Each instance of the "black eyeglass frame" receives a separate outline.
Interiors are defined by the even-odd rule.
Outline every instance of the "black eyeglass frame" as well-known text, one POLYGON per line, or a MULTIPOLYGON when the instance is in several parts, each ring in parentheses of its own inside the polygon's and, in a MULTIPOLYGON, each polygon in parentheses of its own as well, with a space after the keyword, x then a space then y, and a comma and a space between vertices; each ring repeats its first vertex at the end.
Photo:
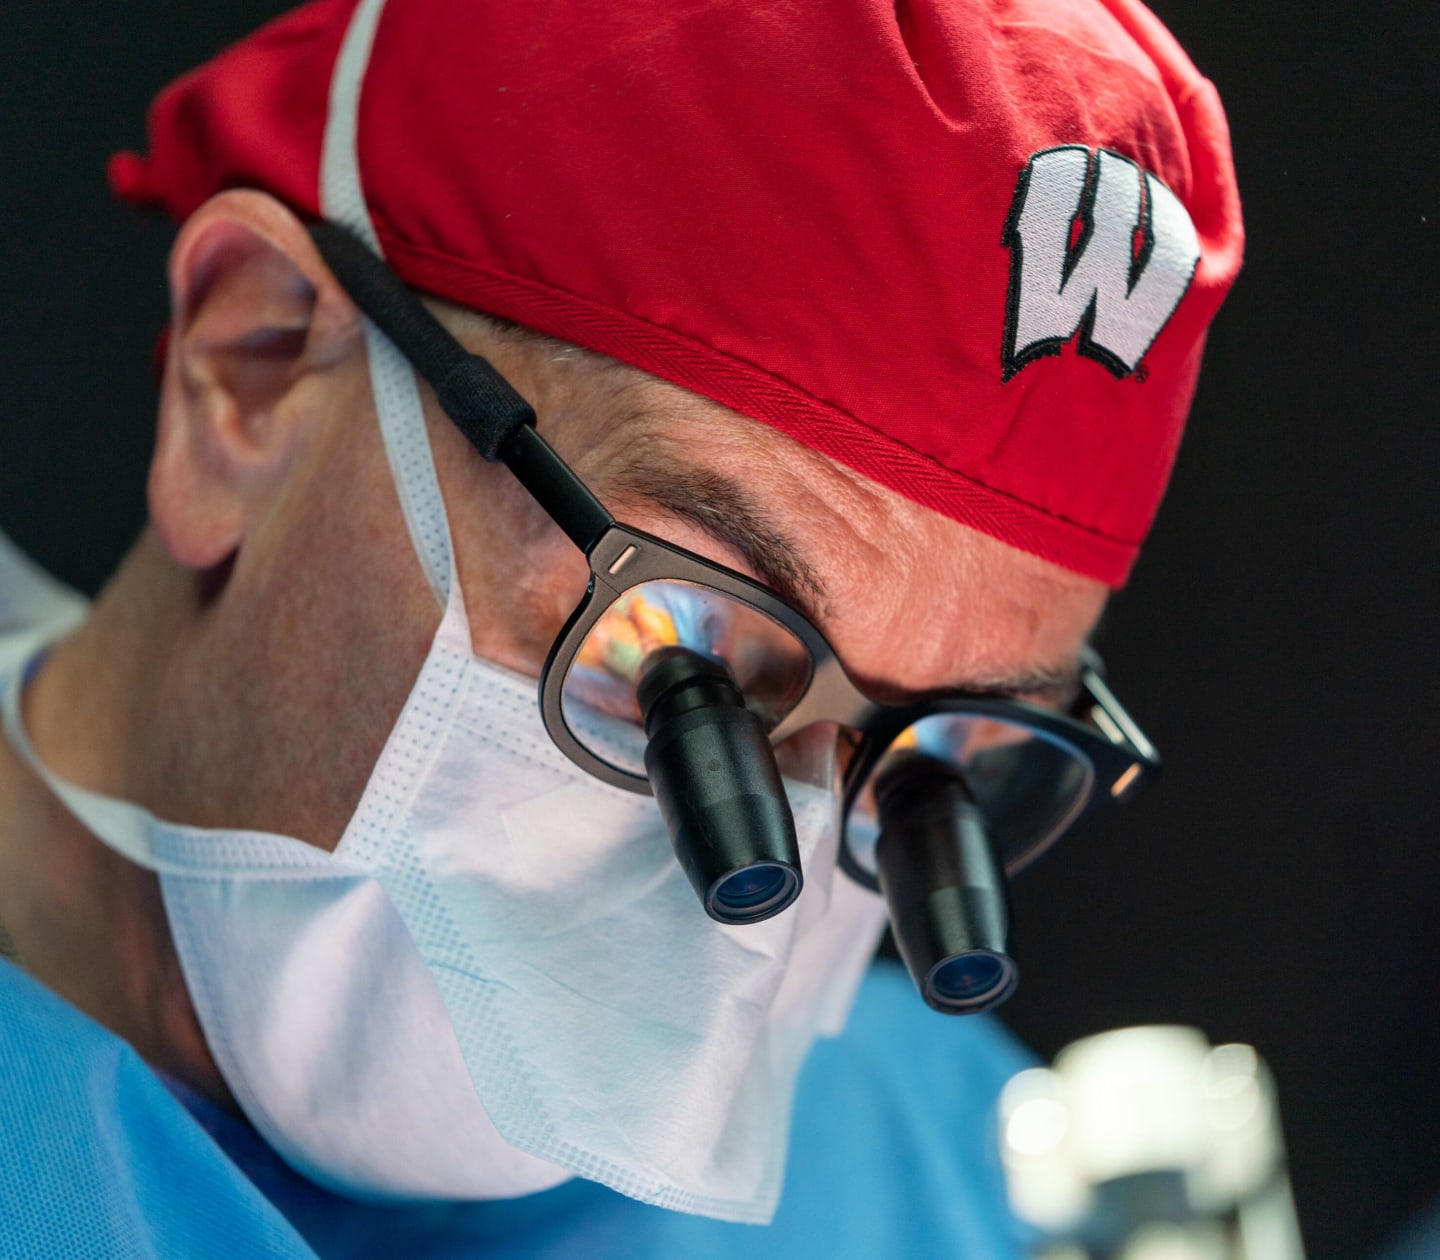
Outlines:
MULTIPOLYGON (((1016 874, 1062 837, 1134 795, 1161 767, 1158 753, 1105 685, 1098 656, 1087 649, 1080 668, 1078 696, 1067 714, 1011 698, 953 692, 917 697, 895 705, 871 697, 849 677, 836 653, 814 623, 770 589, 726 567, 618 521, 535 429, 535 412, 485 359, 465 350, 379 257, 346 229, 319 222, 309 229, 321 254, 346 292, 436 391, 442 408, 487 462, 502 461, 585 556, 591 572, 586 592, 551 646, 539 680, 541 717, 554 744, 579 767, 603 782, 641 794, 652 794, 648 778, 615 766, 592 752, 571 730, 564 716, 564 688, 570 669, 592 629, 626 593, 645 583, 668 582, 708 588, 751 607, 791 633, 810 654, 810 676, 794 705, 768 734, 775 746, 816 723, 832 722, 859 735, 859 743, 844 773, 842 827, 870 775, 900 733, 925 716, 963 714, 1008 722, 1070 747, 1087 759, 1093 777, 1088 789, 1050 829, 1021 852, 1005 855, 1007 873, 1016 874)), ((878 890, 877 876, 857 860, 847 841, 840 848, 841 869, 865 887, 878 890)))
MULTIPOLYGON (((576 764, 604 782, 639 793, 650 793, 649 780, 605 761, 572 732, 564 716, 564 688, 570 669, 594 627, 626 593, 647 583, 666 582, 708 588, 757 610, 792 634, 810 654, 810 676, 794 705, 768 735, 775 746, 817 723, 832 722, 858 734, 860 742, 843 775, 843 819, 847 819, 869 777, 900 733, 925 716, 962 714, 1005 721, 1071 747, 1088 762, 1092 776, 1090 788, 1052 828, 1021 851, 1005 855, 1007 873, 1014 874, 1030 864, 1064 834, 1138 790, 1159 769, 1159 755, 1103 682, 1099 659, 1092 651, 1080 665, 1078 697, 1067 714, 1010 698, 954 692, 918 697, 897 705, 872 698, 850 678, 837 654, 814 624, 774 592, 736 572, 644 532, 612 520, 587 554, 591 574, 587 591, 554 642, 540 677, 541 713, 550 738, 576 764)), ((877 877, 856 859, 848 844, 841 847, 841 868, 863 885, 878 890, 877 877)))

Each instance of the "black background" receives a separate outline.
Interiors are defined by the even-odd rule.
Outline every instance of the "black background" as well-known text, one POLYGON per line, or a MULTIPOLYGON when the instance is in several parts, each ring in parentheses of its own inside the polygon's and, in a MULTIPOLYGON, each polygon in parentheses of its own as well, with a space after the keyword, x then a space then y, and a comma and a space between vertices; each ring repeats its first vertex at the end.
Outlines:
MULTIPOLYGON (((1167 756, 1165 778, 1117 827, 1058 851, 1016 887, 1026 977, 1009 1022, 1047 1056, 1078 1035, 1133 1022, 1183 1022, 1260 1047, 1279 1079, 1295 1187, 1312 1260, 1363 1256, 1404 1218, 1440 1195, 1440 930, 1440 819, 1436 573, 1440 570, 1436 386, 1437 68, 1434 7, 1419 3, 1164 3, 1155 6, 1227 100, 1250 238, 1246 271, 1218 323, 1174 485, 1131 587, 1116 601, 1100 639, 1116 688, 1167 756)), ((266 1, 10 0, 0 14, 0 526, 46 565, 87 591, 102 581, 143 521, 143 478, 154 419, 149 354, 166 309, 162 269, 170 228, 112 205, 102 179, 108 153, 141 144, 143 111, 154 89, 285 5, 266 1)))

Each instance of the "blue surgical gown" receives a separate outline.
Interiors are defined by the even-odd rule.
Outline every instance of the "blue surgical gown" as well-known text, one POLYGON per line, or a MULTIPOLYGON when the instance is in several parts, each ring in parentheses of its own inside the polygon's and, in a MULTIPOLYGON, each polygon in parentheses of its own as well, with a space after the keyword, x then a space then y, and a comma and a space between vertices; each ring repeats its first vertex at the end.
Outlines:
POLYGON ((357 1204, 317 1188, 291 1171, 246 1122, 154 1073, 131 1048, 12 966, 0 961, 0 1256, 7 1260, 89 1257, 355 1257, 609 1260, 775 1258, 923 1257, 1010 1260, 1019 1255, 995 1149, 993 1107, 999 1087, 1028 1060, 999 1025, 983 1017, 948 1019, 926 1010, 900 968, 879 963, 867 978, 845 1034, 816 1046, 801 1079, 784 1195, 770 1227, 728 1224, 649 1207, 582 1180, 512 1201, 387 1207, 357 1204))

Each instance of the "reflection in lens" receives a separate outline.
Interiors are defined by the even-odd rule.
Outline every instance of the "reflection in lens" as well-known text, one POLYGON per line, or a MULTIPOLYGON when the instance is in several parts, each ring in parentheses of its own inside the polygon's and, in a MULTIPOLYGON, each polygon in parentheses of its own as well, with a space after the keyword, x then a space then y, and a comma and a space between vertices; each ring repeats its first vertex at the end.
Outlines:
POLYGON ((1012 874, 1038 856, 1071 822, 1089 794, 1095 773, 1087 757, 1062 739, 1014 720, 973 713, 953 712, 927 715, 903 730, 891 744, 855 798, 846 824, 846 844, 861 869, 875 872, 874 848, 879 834, 874 785, 907 756, 922 754, 958 767, 983 815, 995 849, 1012 874))
POLYGON ((713 891, 713 902, 728 915, 743 915, 748 919, 757 913, 784 898, 796 881, 792 871, 784 867, 765 864, 758 864, 737 872, 720 883, 713 891))
POLYGON ((790 632, 754 607, 707 587, 682 582, 662 581, 641 584, 619 596, 589 630, 566 677, 561 706, 568 729, 593 755, 623 771, 642 776, 645 741, 635 689, 649 657, 662 648, 680 646, 723 661, 733 674, 748 704, 769 730, 788 714, 808 684, 811 667, 809 651, 790 632))
POLYGON ((987 951, 971 951, 951 958, 941 963, 930 973, 928 983, 935 996, 946 1002, 967 1004, 977 1002, 1003 985, 1008 978, 1009 968, 1002 958, 987 951))

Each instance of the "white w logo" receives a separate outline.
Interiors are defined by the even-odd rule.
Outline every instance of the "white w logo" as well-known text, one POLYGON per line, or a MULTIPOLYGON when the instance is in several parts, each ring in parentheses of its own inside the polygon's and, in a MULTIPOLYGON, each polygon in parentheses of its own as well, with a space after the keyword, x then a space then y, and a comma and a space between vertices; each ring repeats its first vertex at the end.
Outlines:
POLYGON ((1035 153, 1019 180, 1002 243, 1011 250, 1011 270, 1002 361, 1005 381, 1038 357, 1056 354, 1079 330, 1078 351, 1098 361, 1121 379, 1134 371, 1189 289, 1201 251, 1191 218, 1175 195, 1155 177, 1118 153, 1066 145, 1035 153))

